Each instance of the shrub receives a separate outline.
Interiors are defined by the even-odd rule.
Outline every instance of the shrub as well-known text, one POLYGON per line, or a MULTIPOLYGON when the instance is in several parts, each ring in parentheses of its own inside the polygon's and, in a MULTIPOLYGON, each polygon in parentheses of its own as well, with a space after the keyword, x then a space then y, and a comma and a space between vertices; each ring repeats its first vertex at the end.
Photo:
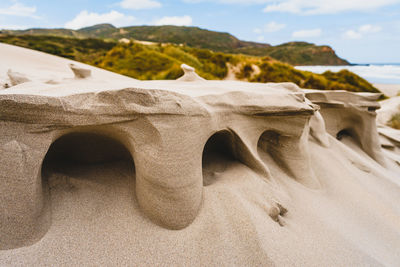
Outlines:
POLYGON ((395 113, 397 114, 394 114, 391 118, 388 123, 389 126, 393 128, 398 129, 400 130, 400 113, 395 113))

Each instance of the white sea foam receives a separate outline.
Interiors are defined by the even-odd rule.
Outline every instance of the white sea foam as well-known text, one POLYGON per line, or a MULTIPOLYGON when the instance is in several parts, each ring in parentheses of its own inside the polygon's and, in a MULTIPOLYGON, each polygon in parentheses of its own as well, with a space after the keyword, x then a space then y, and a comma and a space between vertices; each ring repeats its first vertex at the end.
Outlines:
POLYGON ((316 73, 322 73, 328 70, 335 72, 339 71, 343 69, 347 69, 357 74, 372 83, 400 84, 400 64, 373 64, 369 65, 365 65, 345 66, 298 66, 295 68, 302 70, 310 71, 316 73))

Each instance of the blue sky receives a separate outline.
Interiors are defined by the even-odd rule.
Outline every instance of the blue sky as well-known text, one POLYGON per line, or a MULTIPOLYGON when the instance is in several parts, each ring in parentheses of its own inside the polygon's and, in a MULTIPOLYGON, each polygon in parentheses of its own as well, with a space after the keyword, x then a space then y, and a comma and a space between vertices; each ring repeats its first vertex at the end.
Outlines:
POLYGON ((400 0, 213 0, 175 0, 171 1, 161 0, 73 0, 65 1, 43 0, 0 0, 0 28, 13 29, 24 29, 34 27, 41 27, 50 28, 59 27, 78 28, 100 23, 111 23, 116 26, 173 24, 178 25, 196 26, 212 30, 228 32, 243 40, 255 41, 269 43, 274 45, 290 41, 304 41, 332 46, 336 51, 338 55, 354 63, 383 63, 400 62, 400 0))

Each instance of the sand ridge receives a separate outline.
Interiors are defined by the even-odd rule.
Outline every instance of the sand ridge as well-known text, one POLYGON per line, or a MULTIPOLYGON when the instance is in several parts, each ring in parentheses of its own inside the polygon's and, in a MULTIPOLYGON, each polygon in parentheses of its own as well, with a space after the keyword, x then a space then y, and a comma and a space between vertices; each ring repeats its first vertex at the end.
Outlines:
POLYGON ((0 149, 3 156, 0 161, 0 263, 5 266, 26 265, 33 266, 110 265, 281 266, 395 266, 400 260, 397 249, 400 245, 400 210, 397 204, 400 199, 400 166, 392 154, 398 155, 399 144, 390 139, 382 148, 375 121, 378 95, 304 90, 290 83, 272 84, 252 84, 234 81, 206 81, 197 79, 192 69, 185 67, 190 76, 177 81, 139 81, 71 61, 20 48, 0 44, 0 50, 7 51, 9 65, 1 64, 0 73, 6 73, 11 65, 13 71, 25 75, 28 80, 0 91, 0 149), (90 70, 90 75, 74 75, 69 66, 72 62, 78 69, 90 70), (52 75, 52 83, 46 79, 52 75))

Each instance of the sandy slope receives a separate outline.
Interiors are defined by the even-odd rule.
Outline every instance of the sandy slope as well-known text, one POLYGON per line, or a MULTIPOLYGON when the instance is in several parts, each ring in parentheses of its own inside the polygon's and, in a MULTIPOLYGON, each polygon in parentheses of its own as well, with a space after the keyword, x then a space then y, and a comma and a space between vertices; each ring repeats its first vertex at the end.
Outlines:
MULTIPOLYGON (((387 167, 383 167, 367 155, 352 138, 344 136, 341 142, 329 136, 330 147, 323 147, 311 137, 306 143, 311 155, 311 167, 318 184, 312 189, 295 180, 282 163, 272 157, 260 148, 255 152, 272 173, 269 180, 244 164, 223 154, 211 154, 202 169, 205 182, 200 212, 189 226, 180 230, 168 230, 149 220, 140 209, 135 189, 137 180, 133 161, 127 160, 100 164, 60 162, 44 166, 43 177, 49 189, 49 202, 51 214, 51 225, 47 233, 35 245, 0 251, 0 266, 201 266, 397 266, 400 261, 400 167, 390 158, 387 167), (270 217, 273 203, 278 203, 287 209, 287 213, 270 217)), ((110 100, 111 93, 103 94, 96 91, 102 88, 110 89, 114 81, 124 85, 161 89, 197 96, 209 104, 218 97, 210 93, 220 94, 233 89, 242 89, 241 94, 236 94, 232 106, 252 100, 253 106, 272 105, 288 109, 291 103, 297 108, 301 107, 299 98, 284 98, 279 94, 282 90, 272 85, 248 85, 236 82, 209 82, 206 90, 203 83, 151 82, 141 82, 93 68, 93 83, 65 80, 57 84, 43 84, 53 68, 60 74, 54 74, 58 80, 71 74, 61 59, 50 56, 38 56, 24 50, 31 59, 46 57, 46 62, 53 62, 40 71, 35 72, 35 80, 42 82, 40 87, 35 83, 18 86, 3 91, 3 96, 28 93, 47 96, 73 95, 81 92, 94 92, 99 99, 110 100), (261 90, 269 92, 268 98, 254 99, 246 96, 261 90)), ((90 106, 91 97, 81 102, 64 102, 75 104, 80 108, 90 106)), ((98 110, 107 109, 106 101, 98 101, 98 110)), ((7 71, 7 66, 0 64, 0 71, 7 71)), ((196 143, 189 143, 188 147, 195 149, 196 143)), ((25 72, 15 64, 16 71, 25 72)), ((397 154, 398 150, 390 149, 391 153, 397 154)), ((120 93, 133 93, 122 89, 120 93)), ((179 168, 177 174, 187 170, 179 168)), ((290 128, 301 127, 294 123, 290 128)))
POLYGON ((400 85, 398 84, 374 84, 374 86, 380 90, 382 92, 389 97, 392 97, 398 95, 400 92, 400 85))
POLYGON ((394 96, 390 98, 380 102, 381 106, 381 109, 377 111, 378 115, 377 118, 377 122, 382 125, 386 125, 389 122, 393 115, 400 113, 400 96, 394 96))
POLYGON ((241 163, 233 161, 225 162, 226 169, 220 173, 213 183, 205 188, 203 208, 193 224, 183 230, 177 231, 167 230, 150 223, 140 212, 133 194, 134 180, 132 162, 117 162, 104 165, 64 166, 50 173, 52 213, 53 223, 49 231, 41 241, 29 247, 0 252, 0 261, 3 266, 27 265, 31 266, 114 265, 210 265, 239 266, 248 265, 306 266, 396 266, 400 260, 397 248, 400 248, 400 207, 400 182, 397 174, 384 169, 370 159, 350 140, 344 140, 352 149, 332 138, 332 146, 329 150, 311 142, 313 168, 321 184, 321 189, 311 190, 295 182, 282 171, 267 154, 259 151, 273 171, 274 182, 266 182, 241 163), (282 227, 268 216, 268 199, 280 201, 288 210, 288 214, 281 218, 282 227))

